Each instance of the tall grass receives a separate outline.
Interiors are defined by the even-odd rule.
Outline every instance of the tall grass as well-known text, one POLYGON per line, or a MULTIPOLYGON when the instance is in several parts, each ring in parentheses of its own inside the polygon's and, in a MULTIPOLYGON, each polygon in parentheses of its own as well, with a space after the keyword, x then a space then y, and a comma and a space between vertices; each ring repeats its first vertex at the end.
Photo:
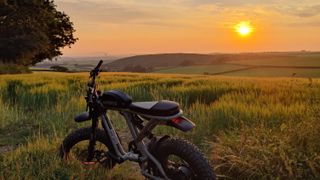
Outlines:
MULTIPOLYGON (((194 121, 198 126, 190 133, 183 133, 169 127, 159 127, 154 131, 158 134, 169 134, 173 136, 181 136, 191 141, 200 147, 211 160, 216 172, 222 177, 247 179, 276 178, 284 179, 293 178, 320 178, 320 128, 319 124, 320 116, 320 82, 317 78, 312 81, 306 79, 284 78, 271 79, 255 78, 240 78, 176 75, 119 73, 103 73, 99 79, 99 89, 105 90, 118 89, 130 94, 136 101, 167 99, 179 102, 186 116, 194 121)), ((85 110, 85 102, 83 96, 85 92, 87 74, 83 73, 74 74, 54 73, 36 73, 25 75, 6 75, 0 76, 0 138, 0 146, 8 146, 15 147, 15 151, 0 154, 0 178, 31 178, 36 177, 45 179, 56 178, 76 178, 81 179, 94 178, 133 179, 131 173, 140 174, 129 164, 121 166, 110 172, 97 168, 89 170, 74 163, 64 164, 57 156, 57 151, 60 143, 67 133, 79 127, 88 126, 90 122, 79 125, 72 120, 75 115, 85 110)), ((119 116, 111 114, 113 121, 118 129, 126 135, 125 125, 119 116)))

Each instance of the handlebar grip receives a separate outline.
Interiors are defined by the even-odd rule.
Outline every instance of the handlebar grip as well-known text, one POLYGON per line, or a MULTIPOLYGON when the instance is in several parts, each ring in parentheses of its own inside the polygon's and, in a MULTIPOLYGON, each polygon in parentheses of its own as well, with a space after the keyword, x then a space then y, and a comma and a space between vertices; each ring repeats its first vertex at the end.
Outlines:
POLYGON ((101 59, 98 64, 90 73, 90 78, 93 77, 99 76, 98 75, 100 71, 100 68, 103 62, 101 59))
POLYGON ((101 66, 103 62, 103 60, 100 60, 98 64, 95 68, 96 69, 100 69, 101 66))

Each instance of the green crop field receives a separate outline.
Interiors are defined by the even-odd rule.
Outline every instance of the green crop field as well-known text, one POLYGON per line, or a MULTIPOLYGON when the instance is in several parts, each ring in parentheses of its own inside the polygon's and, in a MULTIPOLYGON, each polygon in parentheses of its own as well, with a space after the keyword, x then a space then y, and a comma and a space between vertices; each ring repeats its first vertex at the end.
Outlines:
POLYGON ((156 70, 155 73, 178 74, 202 74, 232 76, 258 77, 289 77, 296 76, 294 77, 315 78, 320 78, 320 69, 302 68, 286 68, 264 67, 255 67, 251 68, 247 66, 243 65, 243 66, 239 65, 227 64, 218 64, 220 65, 198 66, 193 66, 181 67, 165 69, 156 70))
POLYGON ((213 64, 209 65, 203 65, 181 66, 166 68, 165 67, 156 69, 153 71, 156 73, 183 74, 209 74, 214 75, 237 76, 260 77, 293 77, 291 76, 310 78, 316 77, 320 77, 320 53, 273 53, 273 55, 260 53, 261 54, 242 54, 230 55, 213 64))
POLYGON ((223 75, 234 76, 261 77, 289 77, 296 76, 294 77, 314 78, 319 78, 320 76, 320 69, 307 69, 289 68, 255 68, 251 69, 248 69, 240 71, 232 72, 228 73, 224 73, 223 75))
MULTIPOLYGON (((98 82, 101 90, 119 89, 129 94, 137 101, 144 101, 162 99, 167 99, 179 102, 186 116, 194 121, 197 125, 195 129, 188 133, 182 133, 175 129, 167 127, 160 127, 155 130, 156 134, 169 134, 173 136, 179 136, 189 140, 200 147, 210 160, 218 176, 222 178, 247 179, 320 179, 320 83, 320 79, 294 78, 250 78, 194 75, 145 74, 123 73, 103 73, 98 82)), ((79 127, 88 126, 89 122, 78 124, 73 121, 74 116, 85 110, 85 102, 83 96, 88 78, 86 73, 67 74, 63 73, 38 72, 33 74, 19 75, 0 75, 0 179, 144 179, 139 174, 138 168, 130 163, 123 164, 110 171, 97 167, 89 168, 75 162, 65 162, 57 156, 59 146, 66 134, 79 127)), ((111 118, 120 132, 120 137, 126 137, 125 123, 118 115, 111 113, 111 118)))
POLYGON ((176 67, 177 68, 162 69, 154 71, 154 73, 169 73, 174 74, 172 73, 181 74, 203 74, 207 72, 208 73, 222 73, 222 72, 234 70, 243 68, 246 66, 236 65, 223 64, 220 64, 216 65, 212 65, 194 66, 176 67))
POLYGON ((247 65, 262 65, 281 66, 294 66, 292 67, 299 66, 307 66, 316 67, 314 66, 320 67, 320 55, 319 53, 316 53, 312 54, 308 54, 288 55, 278 56, 267 58, 257 58, 253 57, 249 59, 238 60, 234 60, 227 63, 233 63, 247 65))

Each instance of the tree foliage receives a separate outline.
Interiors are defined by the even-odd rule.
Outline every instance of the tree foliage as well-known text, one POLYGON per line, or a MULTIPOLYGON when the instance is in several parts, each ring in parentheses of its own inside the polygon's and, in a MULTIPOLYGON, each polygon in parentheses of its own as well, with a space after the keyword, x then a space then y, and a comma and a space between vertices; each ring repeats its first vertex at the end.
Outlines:
POLYGON ((53 70, 53 71, 64 72, 68 72, 69 70, 67 67, 56 65, 52 66, 49 68, 53 70))
POLYGON ((7 63, 23 65, 31 65, 46 59, 52 59, 57 56, 62 55, 61 48, 74 44, 77 40, 73 34, 75 31, 73 24, 65 13, 57 10, 53 0, 0 0, 0 59, 3 63, 7 63))

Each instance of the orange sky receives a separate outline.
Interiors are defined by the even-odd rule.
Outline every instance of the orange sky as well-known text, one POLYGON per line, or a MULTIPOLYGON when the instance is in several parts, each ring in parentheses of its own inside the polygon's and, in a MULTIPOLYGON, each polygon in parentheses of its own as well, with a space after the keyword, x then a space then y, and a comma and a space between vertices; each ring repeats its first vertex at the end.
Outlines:
POLYGON ((149 0, 55 0, 59 10, 65 11, 74 23, 77 31, 76 35, 80 40, 70 48, 64 49, 64 56, 95 56, 141 54, 152 53, 185 52, 203 53, 228 52, 274 51, 320 50, 320 0, 270 0, 263 2, 255 0, 149 0), (233 27, 241 21, 248 21, 254 26, 255 30, 253 34, 244 38, 235 33, 233 27))

